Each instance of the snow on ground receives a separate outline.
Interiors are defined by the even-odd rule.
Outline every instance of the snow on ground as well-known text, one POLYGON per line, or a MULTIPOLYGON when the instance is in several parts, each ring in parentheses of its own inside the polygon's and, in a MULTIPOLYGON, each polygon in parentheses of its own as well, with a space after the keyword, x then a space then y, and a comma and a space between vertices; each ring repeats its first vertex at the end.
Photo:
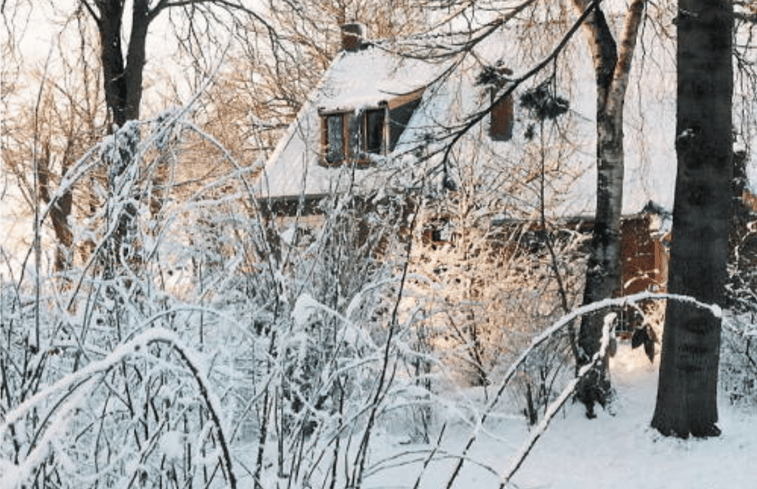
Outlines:
MULTIPOLYGON (((658 363, 650 364, 641 350, 631 350, 629 345, 620 345, 618 354, 612 361, 612 378, 618 394, 610 413, 600 411, 596 420, 585 419, 582 406, 575 404, 567 406, 554 420, 512 481, 518 489, 576 489, 599 488, 648 489, 757 489, 757 415, 732 407, 723 399, 720 403, 720 426, 724 433, 719 438, 704 440, 693 439, 685 440, 664 438, 649 426, 654 408, 657 384, 658 363)), ((510 468, 512 454, 517 453, 528 434, 522 417, 499 421, 497 425, 487 425, 492 436, 483 436, 477 441, 471 454, 471 459, 482 462, 501 472, 510 468)), ((409 488, 415 484, 421 463, 417 463, 379 472, 367 486, 374 489, 409 488)), ((498 488, 498 479, 490 472, 467 464, 454 488, 498 488)), ((429 464, 419 488, 445 488, 454 463, 445 461, 429 464)), ((443 448, 453 453, 460 453, 470 428, 460 423, 447 431, 448 439, 443 448)), ((386 435, 387 446, 381 447, 374 456, 374 462, 402 451, 422 450, 420 445, 401 445, 386 435)))

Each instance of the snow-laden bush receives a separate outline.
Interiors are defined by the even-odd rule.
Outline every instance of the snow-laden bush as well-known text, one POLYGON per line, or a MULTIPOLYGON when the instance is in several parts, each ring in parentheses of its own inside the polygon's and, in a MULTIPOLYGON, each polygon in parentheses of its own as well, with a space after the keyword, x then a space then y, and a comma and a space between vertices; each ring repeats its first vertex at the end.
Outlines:
MULTIPOLYGON (((489 386, 536 335, 576 304, 581 290, 583 258, 580 246, 584 236, 569 229, 544 230, 532 221, 511 221, 494 224, 468 218, 470 212, 447 213, 441 221, 437 214, 431 214, 420 230, 424 233, 417 241, 413 252, 411 294, 419 308, 418 340, 456 382, 476 386, 489 386)), ((571 340, 567 336, 551 348, 536 352, 518 377, 518 391, 513 399, 533 423, 554 394, 553 388, 557 375, 572 374, 572 368, 564 368, 572 361, 571 340)))
POLYGON ((730 314, 724 320, 725 324, 722 335, 719 381, 721 391, 732 404, 750 407, 757 407, 757 312, 750 313, 730 314))
POLYGON ((358 484, 365 476, 371 434, 394 407, 418 399, 415 380, 395 376, 411 349, 407 340, 414 319, 401 318, 397 307, 406 271, 406 247, 398 241, 407 225, 401 199, 383 198, 379 205, 343 198, 324 203, 317 228, 305 229, 297 219, 284 222, 266 212, 266 203, 255 198, 248 180, 256 168, 243 167, 189 121, 183 108, 150 121, 131 123, 87 152, 60 183, 63 189, 87 184, 92 205, 83 207, 72 224, 76 252, 66 271, 48 276, 42 267, 28 266, 26 275, 16 280, 2 279, 1 399, 0 467, 3 489, 29 485, 85 488, 105 485, 171 487, 270 487, 285 478, 292 486, 358 484), (201 179, 191 165, 198 159, 215 161, 213 174, 201 179), (191 151, 197 138, 206 140, 202 156, 191 151))

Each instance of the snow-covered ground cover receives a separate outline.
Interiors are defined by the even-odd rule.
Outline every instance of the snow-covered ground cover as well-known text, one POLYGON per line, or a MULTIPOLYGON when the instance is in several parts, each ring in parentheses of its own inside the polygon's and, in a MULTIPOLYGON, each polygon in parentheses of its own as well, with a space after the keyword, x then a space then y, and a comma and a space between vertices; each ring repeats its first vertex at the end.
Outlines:
MULTIPOLYGON (((753 462, 757 447, 757 413, 731 405, 723 398, 720 402, 720 424, 723 434, 718 438, 705 440, 665 438, 649 426, 654 408, 657 384, 658 362, 650 363, 641 349, 632 350, 628 343, 620 343, 617 355, 611 360, 612 378, 618 394, 609 411, 599 411, 596 419, 586 419, 582 405, 570 403, 558 414, 513 479, 514 486, 520 489, 537 488, 567 489, 608 488, 641 489, 707 489, 711 488, 748 489, 757 487, 757 465, 753 462)), ((433 461, 423 472, 419 487, 415 485, 429 452, 429 445, 403 444, 401 435, 383 434, 371 459, 380 471, 365 486, 378 489, 422 487, 432 489, 446 487, 455 463, 454 455, 461 452, 471 427, 463 423, 456 423, 447 429, 433 461)), ((529 437, 529 431, 522 417, 513 416, 490 423, 474 445, 469 456, 472 463, 465 465, 454 488, 497 488, 499 481, 498 475, 509 468, 522 443, 529 437)))

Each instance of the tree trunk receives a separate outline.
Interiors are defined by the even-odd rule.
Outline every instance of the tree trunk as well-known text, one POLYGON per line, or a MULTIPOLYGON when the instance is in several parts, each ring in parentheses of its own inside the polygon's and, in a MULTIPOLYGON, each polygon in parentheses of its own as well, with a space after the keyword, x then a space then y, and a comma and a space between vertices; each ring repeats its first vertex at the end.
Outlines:
MULTIPOLYGON (((669 274, 669 289, 672 293, 688 295, 706 303, 723 305, 728 246, 729 216, 732 208, 731 191, 733 173, 732 160, 732 124, 731 113, 733 82, 732 59, 733 7, 729 0, 679 0, 677 61, 678 71, 676 146, 678 162, 673 221, 673 238, 669 274)), ((709 312, 680 302, 669 301, 666 314, 657 400, 652 426, 664 435, 705 437, 718 435, 717 386, 721 320, 709 312)))
POLYGON ((149 25, 155 14, 150 12, 147 0, 134 0, 132 15, 132 26, 129 40, 127 56, 124 72, 127 87, 124 110, 125 120, 135 120, 140 118, 140 108, 143 89, 143 75, 146 58, 146 41, 149 25))
MULTIPOLYGON (((589 304, 618 295, 621 289, 621 269, 620 250, 621 240, 620 223, 622 207, 624 163, 623 135, 623 109, 633 53, 646 0, 634 0, 629 7, 619 50, 611 33, 603 12, 597 7, 584 23, 583 30, 591 51, 596 78, 597 100, 596 118, 597 122, 597 201, 590 256, 588 260, 583 304, 589 304)), ((603 360, 580 384, 577 390, 577 397, 586 406, 587 416, 594 417, 594 404, 605 405, 610 395, 610 384, 607 374, 607 361, 603 360)), ((578 361, 581 366, 589 363, 593 355, 598 353, 604 319, 600 313, 582 317, 578 341, 581 355, 578 361)), ((575 7, 582 12, 591 3, 587 0, 574 0, 575 7)))
MULTIPOLYGON (((69 187, 61 191, 51 207, 49 213, 56 239, 56 243, 54 267, 57 272, 65 271, 71 265, 73 238, 73 232, 68 220, 71 214, 73 199, 72 191, 69 187)), ((49 140, 44 143, 44 152, 37 165, 37 177, 39 184, 39 196, 47 204, 52 203, 51 186, 50 182, 52 173, 50 145, 49 140)), ((61 180, 66 175, 71 163, 73 141, 69 138, 61 163, 61 180)))
POLYGON ((134 0, 132 8, 132 21, 125 61, 121 39, 123 26, 124 6, 122 0, 104 0, 97 3, 99 14, 95 18, 100 38, 100 56, 104 78, 104 86, 106 103, 114 124, 120 128, 126 121, 139 119, 141 101, 143 90, 142 82, 146 56, 146 38, 150 23, 160 10, 149 11, 148 0, 134 0))
POLYGON ((121 0, 106 0, 97 3, 99 15, 96 19, 100 40, 100 57, 103 73, 103 80, 106 104, 114 125, 121 127, 126 121, 124 111, 126 96, 126 80, 124 74, 124 64, 121 37, 123 6, 121 0))
MULTIPOLYGON (((106 103, 114 126, 120 129, 127 121, 139 119, 143 89, 143 74, 146 58, 146 39, 150 23, 165 6, 166 2, 161 2, 151 11, 149 7, 149 0, 133 0, 131 28, 125 60, 121 41, 124 13, 124 0, 102 0, 96 3, 98 12, 89 11, 97 24, 100 40, 100 56, 104 78, 104 87, 106 103)), ((109 162, 109 185, 114 193, 119 178, 132 163, 136 149, 137 139, 131 139, 119 151, 119 158, 109 162)), ((113 241, 114 256, 118 256, 123 243, 127 238, 128 230, 137 212, 136 207, 131 203, 127 203, 115 218, 118 222, 113 241)))

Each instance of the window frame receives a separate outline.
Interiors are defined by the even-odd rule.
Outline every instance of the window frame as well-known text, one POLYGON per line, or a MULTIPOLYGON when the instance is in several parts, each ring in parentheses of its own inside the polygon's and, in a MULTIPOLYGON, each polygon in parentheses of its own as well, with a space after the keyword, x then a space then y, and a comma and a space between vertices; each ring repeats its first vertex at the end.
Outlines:
POLYGON ((350 111, 344 110, 337 110, 333 111, 319 111, 319 115, 321 120, 321 144, 320 161, 323 166, 339 166, 349 159, 351 155, 350 148, 350 128, 349 119, 350 111), (330 120, 337 117, 341 119, 341 150, 339 158, 329 159, 332 155, 331 148, 329 125, 330 120))

